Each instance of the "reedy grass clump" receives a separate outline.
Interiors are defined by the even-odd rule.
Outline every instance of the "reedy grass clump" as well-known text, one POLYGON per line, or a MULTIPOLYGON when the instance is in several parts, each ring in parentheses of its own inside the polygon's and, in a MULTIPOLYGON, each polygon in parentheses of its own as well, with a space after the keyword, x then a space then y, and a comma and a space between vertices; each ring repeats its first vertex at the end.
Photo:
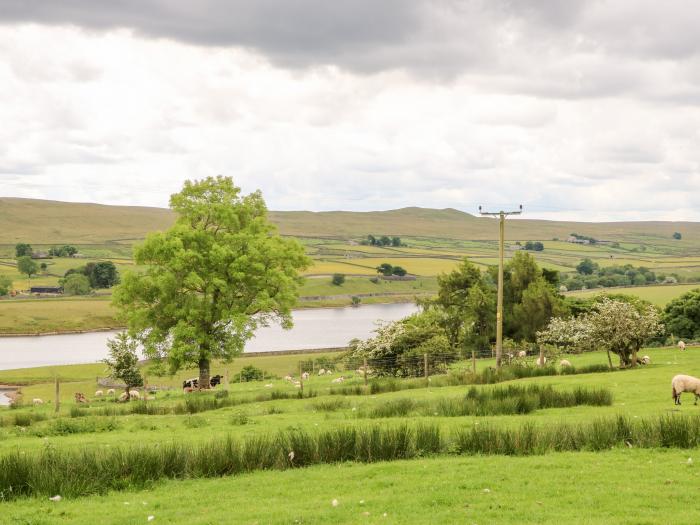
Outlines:
POLYGON ((636 420, 621 416, 597 419, 587 423, 560 423, 553 425, 537 425, 529 421, 515 428, 501 428, 489 425, 474 425, 446 435, 435 425, 351 426, 315 433, 294 429, 283 431, 275 435, 260 435, 237 441, 229 437, 200 444, 165 443, 153 446, 136 446, 107 448, 59 449, 48 446, 39 454, 24 454, 18 451, 0 457, 0 500, 9 500, 27 496, 54 496, 73 497, 118 490, 143 488, 161 479, 182 479, 225 476, 258 470, 281 469, 350 461, 367 462, 408 459, 430 454, 482 454, 529 455, 560 451, 595 451, 618 447, 640 447, 691 448, 700 446, 700 416, 673 415, 636 420))
POLYGON ((0 416, 0 427, 18 426, 19 427, 30 427, 33 423, 47 420, 49 418, 46 414, 39 412, 16 412, 6 416, 0 416))
POLYGON ((463 397, 455 398, 442 398, 436 401, 426 400, 418 401, 408 398, 394 399, 373 407, 368 411, 360 411, 358 417, 382 418, 389 417, 404 417, 410 414, 429 416, 456 417, 463 416, 479 416, 527 414, 539 409, 568 407, 584 405, 601 406, 610 406, 614 398, 608 389, 591 389, 579 387, 571 391, 556 390, 550 385, 545 386, 534 384, 525 386, 513 385, 488 390, 471 387, 463 397))

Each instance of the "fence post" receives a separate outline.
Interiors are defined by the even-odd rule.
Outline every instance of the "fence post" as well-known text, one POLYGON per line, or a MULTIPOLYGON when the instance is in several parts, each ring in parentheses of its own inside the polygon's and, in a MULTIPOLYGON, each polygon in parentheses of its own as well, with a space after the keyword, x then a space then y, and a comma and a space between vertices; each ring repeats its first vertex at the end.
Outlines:
POLYGON ((475 376, 476 372, 476 354, 475 350, 472 350, 472 372, 475 376))
POLYGON ((299 365, 299 375, 300 387, 300 391, 303 398, 303 390, 304 386, 303 377, 303 370, 302 363, 300 360, 299 365))
POLYGON ((312 359, 312 374, 315 374, 315 359, 312 359))
POLYGON ((426 379, 428 379, 429 372, 428 369, 428 357, 427 353, 424 353, 424 374, 426 379))
POLYGON ((144 399, 144 404, 147 404, 148 393, 147 378, 147 377, 144 373, 143 380, 143 390, 144 394, 143 401, 144 399))
POLYGON ((229 371, 227 367, 224 371, 224 386, 225 390, 229 391, 229 371))
POLYGON ((364 358, 363 371, 364 369, 364 381, 365 387, 368 383, 367 374, 367 367, 368 367, 366 358, 364 358))
POLYGON ((55 412, 58 413, 60 408, 60 402, 59 397, 60 395, 59 380, 58 376, 55 376, 55 412))

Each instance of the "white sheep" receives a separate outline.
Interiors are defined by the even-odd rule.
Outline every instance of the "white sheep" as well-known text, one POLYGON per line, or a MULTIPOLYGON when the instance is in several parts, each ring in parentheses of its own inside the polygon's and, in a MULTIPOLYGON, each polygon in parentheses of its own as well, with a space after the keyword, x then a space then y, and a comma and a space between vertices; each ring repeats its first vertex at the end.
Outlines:
POLYGON ((320 368, 322 369, 319 369, 318 374, 320 376, 324 375, 326 371, 324 368, 320 368))
POLYGON ((107 395, 111 395, 111 396, 115 395, 115 389, 111 388, 107 390, 107 395))
POLYGON ((570 367, 572 366, 570 362, 571 361, 565 360, 567 359, 562 359, 559 364, 562 368, 566 367, 570 367))
POLYGON ((332 375, 333 371, 332 373, 332 370, 328 369, 327 371, 326 369, 326 375, 332 375))
POLYGON ((680 340, 677 345, 679 349, 679 350, 684 351, 686 348, 686 344, 684 341, 680 340))
POLYGON ((285 381, 289 381, 289 382, 293 381, 293 377, 290 375, 286 375, 284 378, 285 381))
POLYGON ((334 379, 333 378, 332 383, 338 384, 336 383, 341 383, 345 381, 345 378, 342 376, 339 377, 334 379))
POLYGON ((34 398, 32 401, 33 405, 41 405, 43 404, 43 400, 39 398, 34 398))
POLYGON ((131 399, 138 400, 140 399, 140 394, 139 392, 135 390, 131 390, 129 393, 131 399))
POLYGON ((675 375, 672 380, 672 396, 676 405, 681 405, 680 397, 683 392, 692 392, 695 396, 695 404, 697 405, 698 400, 700 397, 700 379, 687 375, 675 375))
POLYGON ((94 396, 97 397, 102 397, 104 394, 105 393, 101 390, 96 390, 94 396))
POLYGON ((547 360, 546 356, 541 356, 537 358, 536 362, 537 366, 543 366, 546 364, 547 360))
POLYGON ((526 357, 527 353, 525 350, 520 350, 522 351, 519 351, 517 355, 518 355, 519 358, 523 358, 526 357))
POLYGON ((306 380, 305 381, 309 379, 310 375, 308 372, 304 372, 301 377, 302 377, 302 380, 306 380))
POLYGON ((641 362, 642 364, 647 365, 651 363, 651 360, 649 356, 647 355, 646 355, 641 358, 641 362))

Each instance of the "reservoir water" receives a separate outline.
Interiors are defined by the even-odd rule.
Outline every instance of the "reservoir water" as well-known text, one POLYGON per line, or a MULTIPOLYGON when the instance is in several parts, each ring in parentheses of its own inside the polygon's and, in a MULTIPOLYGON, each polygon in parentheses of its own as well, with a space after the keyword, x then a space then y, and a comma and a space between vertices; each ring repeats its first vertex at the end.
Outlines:
MULTIPOLYGON (((377 322, 397 320, 417 311, 415 304, 399 304, 371 305, 355 307, 300 310, 293 312, 294 326, 289 332, 276 325, 260 329, 255 337, 246 344, 245 352, 255 352, 328 348, 345 346, 353 338, 367 338, 376 327, 377 322)), ((107 356, 106 342, 115 332, 95 332, 91 333, 41 336, 0 337, 0 370, 31 367, 97 362, 107 356)))

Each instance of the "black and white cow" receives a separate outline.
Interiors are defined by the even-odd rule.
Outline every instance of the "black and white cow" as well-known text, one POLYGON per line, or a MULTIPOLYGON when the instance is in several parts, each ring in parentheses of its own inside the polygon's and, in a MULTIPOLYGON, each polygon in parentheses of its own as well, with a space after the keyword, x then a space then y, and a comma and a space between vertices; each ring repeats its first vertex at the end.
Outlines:
MULTIPOLYGON (((198 378, 192 378, 187 380, 183 381, 183 389, 187 388, 198 389, 198 378)), ((213 388, 221 383, 222 375, 217 375, 210 378, 210 386, 213 388)))

